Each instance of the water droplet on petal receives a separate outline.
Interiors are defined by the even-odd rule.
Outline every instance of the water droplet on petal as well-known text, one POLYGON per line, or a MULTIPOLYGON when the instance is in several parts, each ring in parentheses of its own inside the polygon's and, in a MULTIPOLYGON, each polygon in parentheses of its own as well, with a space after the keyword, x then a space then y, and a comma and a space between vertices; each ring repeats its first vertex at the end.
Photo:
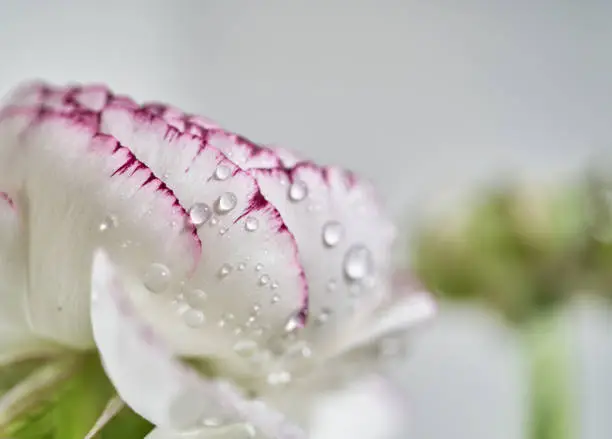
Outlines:
POLYGON ((224 278, 226 277, 232 272, 233 268, 230 264, 226 263, 224 264, 223 264, 219 270, 219 277, 224 278))
POLYGON ((208 204, 204 203, 194 203, 189 210, 189 218, 191 222, 194 226, 198 227, 210 220, 212 216, 212 210, 208 204))
POLYGON ((214 175, 215 179, 221 181, 225 180, 230 177, 231 173, 231 169, 227 166, 223 165, 218 165, 216 169, 215 170, 214 175))
POLYGON ((260 277, 258 281, 259 285, 262 286, 267 285, 270 281, 270 276, 266 274, 265 274, 261 276, 260 277))
POLYGON ((205 317, 202 311, 194 309, 189 309, 183 314, 183 318, 186 325, 193 328, 197 328, 202 326, 205 322, 205 317))
POLYGON ((289 199, 294 202, 298 202, 303 200, 307 197, 308 193, 308 187, 304 182, 300 180, 296 180, 291 184, 289 188, 288 195, 289 199))
POLYGON ((280 295, 276 294, 272 296, 271 301, 272 304, 278 303, 280 300, 280 295))
POLYGON ((246 263, 239 263, 237 267, 238 270, 241 271, 242 271, 246 269, 246 263))
POLYGON ((252 311, 254 315, 258 315, 261 310, 261 305, 259 304, 254 304, 252 308, 252 311))
POLYGON ((287 333, 292 333, 299 329, 302 325, 301 319, 299 317, 298 313, 293 313, 287 320, 284 327, 284 331, 287 333))
POLYGON ((219 234, 223 236, 224 235, 228 232, 229 229, 226 227, 224 227, 219 230, 219 234))
POLYGON ((153 263, 146 272, 144 278, 143 282, 146 288, 153 293, 160 293, 164 291, 168 288, 171 278, 171 273, 169 269, 165 265, 158 263, 153 263))
POLYGON ((324 324, 328 321, 331 314, 330 310, 326 308, 323 308, 316 318, 315 320, 316 324, 320 326, 324 324))
POLYGON ((245 229, 248 231, 252 232, 257 230, 259 226, 259 222, 257 218, 250 216, 246 218, 245 225, 245 229))
POLYGON ((323 227, 322 234, 322 238, 324 245, 331 248, 335 246, 341 241, 343 237, 344 231, 342 224, 337 221, 328 221, 323 227))
POLYGON ((337 281, 334 279, 330 279, 327 284, 327 291, 330 292, 334 291, 337 287, 337 281))
POLYGON ((255 266, 255 271, 261 271, 263 268, 263 264, 259 263, 258 262, 255 266))
POLYGON ((218 218, 213 216, 210 220, 210 224, 212 226, 210 227, 215 226, 219 223, 219 219, 218 218))
POLYGON ((231 192, 227 192, 218 197, 216 204, 216 209, 217 213, 222 214, 226 214, 236 207, 237 203, 237 198, 235 194, 231 192))
POLYGON ((249 357, 256 353, 258 349, 258 346, 256 342, 252 340, 241 340, 236 343, 233 347, 234 352, 240 356, 245 357, 249 357))
POLYGON ((116 227, 118 223, 118 220, 116 216, 112 215, 108 215, 100 224, 99 227, 99 231, 102 232, 107 232, 107 231, 116 227))
POLYGON ((353 245, 347 252, 344 258, 344 272, 346 277, 351 281, 360 281, 370 274, 372 270, 372 259, 370 251, 364 245, 353 245))
POLYGON ((271 285, 270 287, 273 291, 274 290, 278 289, 279 285, 275 280, 271 285))
POLYGON ((202 290, 198 289, 195 289, 190 291, 185 295, 185 299, 188 304, 193 308, 199 309, 203 309, 206 305, 207 298, 207 294, 202 290))

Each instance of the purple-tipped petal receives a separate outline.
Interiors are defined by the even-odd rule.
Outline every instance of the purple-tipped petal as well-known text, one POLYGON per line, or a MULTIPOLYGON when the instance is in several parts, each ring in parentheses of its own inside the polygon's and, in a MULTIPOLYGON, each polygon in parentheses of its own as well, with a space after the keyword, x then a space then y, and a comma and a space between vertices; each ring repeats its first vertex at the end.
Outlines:
MULTIPOLYGON (((0 174, 8 173, 9 194, 21 211, 29 245, 27 251, 29 277, 27 297, 31 323, 35 332, 44 337, 77 347, 90 347, 93 343, 88 315, 91 254, 95 246, 104 245, 136 272, 144 273, 153 262, 163 263, 176 273, 188 273, 196 265, 200 250, 200 242, 194 227, 188 224, 188 214, 171 190, 124 146, 111 137, 100 132, 96 115, 88 112, 51 110, 43 106, 29 106, 31 101, 16 92, 27 104, 13 100, 0 114, 0 132, 3 141, 0 155, 12 159, 0 162, 0 174)), ((40 94, 48 97, 51 91, 40 94)))
POLYGON ((225 424, 244 423, 251 425, 269 438, 284 439, 299 439, 306 437, 299 428, 287 423, 282 415, 263 405, 246 399, 228 383, 204 379, 178 360, 154 328, 142 321, 130 298, 129 289, 140 288, 140 282, 126 274, 121 274, 102 250, 95 254, 93 267, 91 316, 95 339, 108 375, 115 385, 120 397, 139 414, 162 429, 180 432, 193 431, 203 427, 207 419, 219 419, 225 424))

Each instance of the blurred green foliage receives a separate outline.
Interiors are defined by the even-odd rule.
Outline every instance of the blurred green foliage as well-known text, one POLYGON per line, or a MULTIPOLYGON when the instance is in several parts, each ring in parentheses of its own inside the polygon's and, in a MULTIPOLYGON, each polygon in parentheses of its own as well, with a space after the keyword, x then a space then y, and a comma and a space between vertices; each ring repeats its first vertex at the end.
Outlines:
MULTIPOLYGON (((8 425, 4 426, 0 432, 0 438, 9 437, 15 439, 83 439, 93 426, 108 402, 114 395, 114 388, 106 376, 97 355, 92 354, 75 355, 67 359, 71 365, 70 372, 66 377, 53 383, 43 392, 37 392, 27 403, 26 409, 8 425)), ((126 407, 124 409, 107 424, 97 437, 103 439, 131 439, 144 438, 153 426, 126 407)), ((40 359, 16 363, 0 370, 0 402, 9 390, 50 363, 40 359)))
POLYGON ((571 294, 586 291, 609 295, 612 289, 612 224, 610 203, 612 199, 606 182, 591 176, 583 181, 554 187, 507 185, 483 191, 475 202, 454 216, 429 218, 420 227, 411 250, 417 275, 429 288, 450 299, 479 299, 498 310, 514 323, 524 323, 538 313, 565 301, 571 294))

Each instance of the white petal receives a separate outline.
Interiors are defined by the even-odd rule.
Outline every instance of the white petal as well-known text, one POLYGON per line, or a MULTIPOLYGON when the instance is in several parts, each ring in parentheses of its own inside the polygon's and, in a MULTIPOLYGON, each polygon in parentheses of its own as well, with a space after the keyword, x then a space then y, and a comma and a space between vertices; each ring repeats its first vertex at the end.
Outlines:
POLYGON ((28 241, 29 280, 28 301, 33 328, 39 335, 76 347, 90 347, 93 343, 89 318, 89 293, 91 257, 94 246, 105 245, 123 262, 139 273, 144 273, 152 261, 164 262, 173 272, 185 273, 192 269, 197 259, 200 243, 193 226, 185 227, 187 214, 171 191, 127 149, 111 137, 99 134, 96 114, 84 112, 58 112, 38 107, 12 106, 3 111, 0 121, 0 131, 13 133, 2 146, 2 152, 17 159, 11 162, 0 162, 0 174, 9 167, 13 171, 12 184, 16 204, 22 206, 28 241), (119 221, 119 226, 107 233, 99 233, 100 224, 112 217, 119 221))
POLYGON ((256 180, 229 160, 218 150, 206 144, 202 138, 175 130, 163 120, 144 110, 135 110, 119 105, 110 105, 102 114, 102 125, 104 130, 131 146, 132 151, 168 183, 183 205, 196 208, 203 203, 210 209, 210 215, 197 230, 202 244, 201 261, 196 271, 186 284, 184 293, 187 304, 191 290, 201 290, 207 295, 206 303, 188 307, 179 299, 178 310, 170 304, 177 298, 171 295, 140 301, 138 309, 158 325, 164 322, 164 333, 178 352, 186 355, 233 356, 247 367, 251 367, 231 348, 236 344, 246 340, 259 342, 281 332, 288 319, 296 313, 304 315, 308 293, 295 239, 284 223, 278 212, 262 195, 256 180), (188 321, 197 317, 202 323, 189 325, 188 321))
POLYGON ((31 356, 43 355, 55 351, 57 347, 43 340, 29 330, 26 302, 26 268, 25 237, 18 209, 14 202, 6 193, 0 192, 0 365, 16 361, 31 356))
MULTIPOLYGON (((326 343, 333 339, 332 334, 346 331, 347 323, 352 327, 375 311, 392 294, 390 265, 391 245, 395 237, 395 231, 390 221, 382 212, 378 200, 367 182, 359 181, 352 174, 336 168, 322 168, 308 162, 300 162, 297 154, 285 149, 260 146, 241 136, 225 131, 213 122, 182 113, 176 108, 156 104, 143 107, 145 112, 161 117, 178 131, 196 135, 207 145, 212 145, 240 167, 255 176, 263 194, 275 207, 297 240, 300 260, 304 268, 309 290, 309 311, 311 320, 328 321, 324 328, 315 324, 302 333, 301 337, 322 340, 326 343), (349 279, 347 272, 351 252, 358 248, 365 248, 372 262, 372 270, 361 279, 349 279), (304 185, 304 199, 292 200, 291 182, 304 185)), ((120 129, 129 126, 110 111, 107 116, 110 133, 131 143, 129 133, 122 134, 120 129)), ((142 147, 135 147, 146 162, 156 148, 144 142, 142 147)), ((302 195, 294 188, 294 199, 302 195)), ((352 267, 358 271, 363 267, 352 267)))
POLYGON ((349 388, 331 394, 321 398, 316 407, 313 416, 310 434, 310 439, 335 439, 340 438, 363 439, 388 439, 399 438, 402 430, 405 426, 406 404, 399 392, 389 383, 380 377, 372 376, 357 382, 349 388))
POLYGON ((205 380, 176 359, 156 333, 155 329, 140 321, 126 291, 135 284, 129 276, 120 274, 103 251, 99 251, 94 259, 91 312, 95 338, 106 370, 122 399, 142 416, 163 429, 174 431, 194 431, 205 418, 218 418, 229 424, 242 423, 251 425, 271 438, 303 438, 303 432, 285 421, 282 415, 256 402, 245 400, 241 394, 229 384, 213 380, 205 380))

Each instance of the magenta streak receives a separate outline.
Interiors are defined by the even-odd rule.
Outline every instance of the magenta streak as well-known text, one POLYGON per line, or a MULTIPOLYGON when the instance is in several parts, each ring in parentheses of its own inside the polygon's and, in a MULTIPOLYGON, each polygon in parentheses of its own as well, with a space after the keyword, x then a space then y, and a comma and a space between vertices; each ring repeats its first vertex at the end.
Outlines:
POLYGON ((13 200, 8 194, 4 192, 0 192, 0 199, 4 200, 9 206, 10 207, 14 209, 15 207, 14 201, 13 200))

